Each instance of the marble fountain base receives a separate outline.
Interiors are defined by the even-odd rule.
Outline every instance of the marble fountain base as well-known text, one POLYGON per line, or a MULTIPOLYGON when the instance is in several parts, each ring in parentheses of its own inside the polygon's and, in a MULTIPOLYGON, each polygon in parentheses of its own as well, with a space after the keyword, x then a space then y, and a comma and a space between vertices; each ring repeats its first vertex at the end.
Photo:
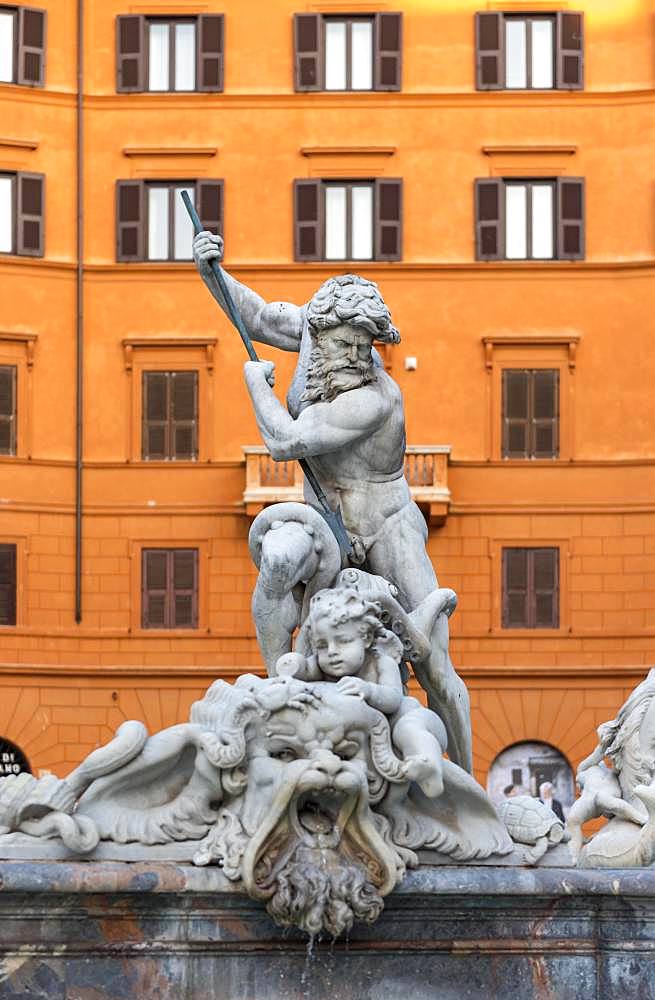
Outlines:
POLYGON ((151 1000, 375 1000, 571 1000, 655 998, 655 870, 576 870, 570 868, 424 865, 408 875, 402 885, 387 898, 384 913, 373 926, 356 926, 344 940, 315 942, 310 949, 306 936, 274 926, 263 908, 235 889, 218 868, 199 868, 171 861, 126 862, 14 861, 0 862, 0 999, 5 1000, 151 1000))

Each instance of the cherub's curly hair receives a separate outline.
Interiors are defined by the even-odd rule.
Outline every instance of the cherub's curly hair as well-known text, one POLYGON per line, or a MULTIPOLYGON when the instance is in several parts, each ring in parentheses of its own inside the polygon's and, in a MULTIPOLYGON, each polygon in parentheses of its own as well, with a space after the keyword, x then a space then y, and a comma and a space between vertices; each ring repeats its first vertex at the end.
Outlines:
POLYGON ((331 625, 336 626, 348 622, 356 622, 363 636, 368 637, 373 641, 377 638, 386 635, 387 631, 381 620, 382 606, 377 602, 364 600, 354 588, 326 589, 319 591, 310 601, 308 620, 310 631, 313 637, 313 627, 319 618, 327 617, 331 625))
POLYGON ((308 304, 307 315, 310 326, 316 334, 344 323, 369 333, 375 340, 385 343, 396 344, 400 342, 400 334, 391 322, 390 312, 383 300, 376 283, 353 274, 348 274, 328 279, 317 291, 308 304))

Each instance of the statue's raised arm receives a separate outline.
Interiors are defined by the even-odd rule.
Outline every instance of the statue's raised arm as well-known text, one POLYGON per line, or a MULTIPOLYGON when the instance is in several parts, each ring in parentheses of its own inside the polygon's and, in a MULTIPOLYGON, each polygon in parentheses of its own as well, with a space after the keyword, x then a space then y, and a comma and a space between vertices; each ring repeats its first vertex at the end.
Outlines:
MULTIPOLYGON (((257 293, 232 277, 223 268, 223 276, 251 339, 286 351, 299 352, 304 317, 301 308, 289 302, 267 302, 257 293)), ((211 270, 211 260, 222 261, 224 244, 222 237, 203 230, 193 240, 193 252, 194 260, 201 276, 209 290, 230 320, 230 313, 211 270)))

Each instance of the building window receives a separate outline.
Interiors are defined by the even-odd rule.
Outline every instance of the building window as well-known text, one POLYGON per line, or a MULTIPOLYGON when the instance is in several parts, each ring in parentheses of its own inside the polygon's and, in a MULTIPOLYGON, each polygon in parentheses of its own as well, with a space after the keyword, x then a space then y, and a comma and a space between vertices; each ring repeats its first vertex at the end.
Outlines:
POLYGON ((295 182, 295 259, 300 260, 399 260, 401 256, 402 216, 402 180, 379 179, 368 181, 341 181, 299 180, 295 182))
POLYGON ((550 179, 480 179, 475 182, 476 254, 478 260, 543 260, 584 258, 584 179, 559 177, 550 179))
POLYGON ((554 194, 554 183, 550 181, 505 182, 505 259, 552 259, 554 255, 555 237, 554 194))
POLYGON ((44 175, 19 172, 17 173, 0 173, 0 253, 33 256, 43 256, 44 248, 44 175))
POLYGON ((515 17, 505 17, 504 27, 505 33, 505 88, 510 89, 552 89, 554 84, 554 41, 555 21, 553 17, 515 17))
POLYGON ((224 36, 224 19, 222 14, 185 18, 151 18, 140 15, 118 16, 117 21, 117 91, 122 92, 160 92, 223 91, 224 36))
POLYGON ((565 11, 549 14, 523 15, 505 13, 480 13, 476 15, 476 83, 478 89, 581 89, 583 85, 583 14, 565 11))
POLYGON ((196 206, 204 227, 215 233, 223 233, 223 180, 181 181, 137 181, 117 181, 117 260, 122 261, 179 261, 192 259, 193 227, 181 197, 182 191, 187 191, 196 206))
POLYGON ((324 45, 325 49, 324 90, 371 90, 373 86, 373 18, 324 18, 324 45))
POLYGON ((25 7, 4 7, 0 8, 0 83, 14 83, 31 86, 44 86, 46 11, 25 7))
POLYGON ((505 369, 502 373, 502 457, 516 459, 550 459, 559 457, 559 369, 505 369))
POLYGON ((373 256, 373 201, 374 185, 370 183, 348 182, 350 183, 326 183, 324 187, 325 209, 325 241, 324 252, 326 260, 371 260, 373 256))
POLYGON ((198 549, 193 548, 185 549, 143 548, 142 553, 142 625, 143 629, 178 628, 198 628, 198 549))
POLYGON ((147 22, 148 46, 148 67, 147 90, 152 91, 192 91, 196 89, 196 27, 195 20, 153 20, 147 22))
POLYGON ((16 454, 17 393, 17 367, 0 365, 0 455, 8 455, 12 456, 16 454))
POLYGON ((508 548, 502 548, 502 628, 559 628, 559 548, 508 548))
POLYGON ((336 91, 400 90, 401 80, 402 14, 377 13, 371 16, 347 16, 312 14, 298 14, 294 16, 295 88, 299 91, 313 90, 336 91))
POLYGON ((181 197, 182 192, 186 191, 195 201, 195 191, 193 185, 185 184, 172 184, 153 182, 146 185, 147 242, 146 258, 150 260, 188 260, 192 258, 193 226, 181 197))
POLYGON ((16 626, 17 570, 17 548, 15 544, 0 544, 0 626, 16 626))
POLYGON ((144 371, 142 378, 143 401, 142 410, 142 459, 147 460, 196 460, 198 456, 198 373, 194 371, 144 371))

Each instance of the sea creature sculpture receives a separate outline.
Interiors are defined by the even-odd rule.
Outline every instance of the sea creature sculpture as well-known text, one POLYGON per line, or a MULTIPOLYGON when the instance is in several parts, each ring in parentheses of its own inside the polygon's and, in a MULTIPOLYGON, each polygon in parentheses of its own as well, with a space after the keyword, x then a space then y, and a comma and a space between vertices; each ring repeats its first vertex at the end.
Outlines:
POLYGON ((579 867, 639 867, 652 865, 655 861, 655 669, 651 669, 647 677, 631 694, 614 719, 598 727, 598 744, 594 750, 579 766, 576 778, 582 794, 571 809, 567 822, 571 837, 572 854, 579 867), (582 826, 588 819, 605 817, 609 820, 587 843, 583 843, 582 826))

